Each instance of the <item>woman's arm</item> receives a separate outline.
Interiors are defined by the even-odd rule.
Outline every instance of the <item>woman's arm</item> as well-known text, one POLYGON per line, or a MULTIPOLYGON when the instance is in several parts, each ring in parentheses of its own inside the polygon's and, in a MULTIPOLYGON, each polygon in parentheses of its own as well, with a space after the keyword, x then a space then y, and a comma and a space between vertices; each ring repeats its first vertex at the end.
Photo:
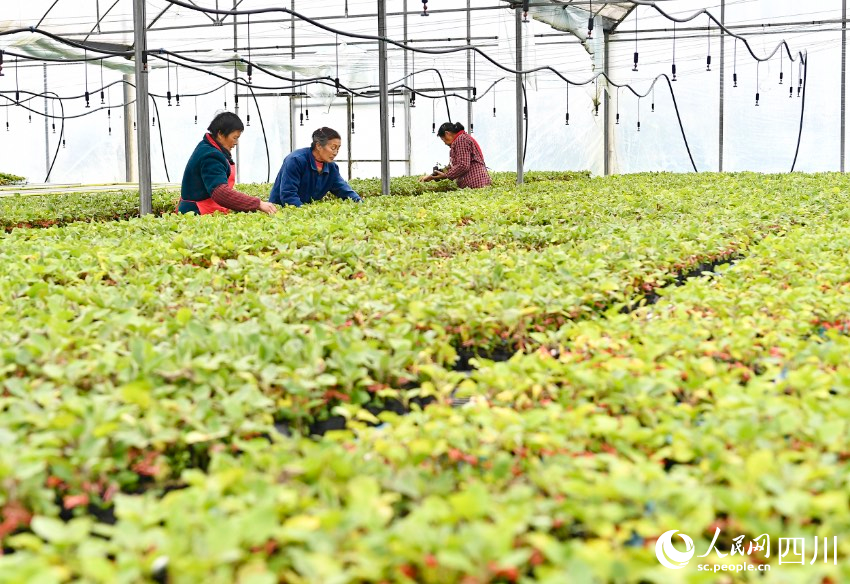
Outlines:
POLYGON ((257 211, 260 207, 261 199, 240 192, 230 187, 226 183, 218 186, 213 190, 211 195, 213 200, 221 206, 232 210, 245 212, 250 211, 257 211))
POLYGON ((348 199, 357 202, 362 202, 361 198, 342 177, 338 170, 335 166, 330 169, 332 176, 331 185, 329 190, 336 196, 341 199, 348 199))

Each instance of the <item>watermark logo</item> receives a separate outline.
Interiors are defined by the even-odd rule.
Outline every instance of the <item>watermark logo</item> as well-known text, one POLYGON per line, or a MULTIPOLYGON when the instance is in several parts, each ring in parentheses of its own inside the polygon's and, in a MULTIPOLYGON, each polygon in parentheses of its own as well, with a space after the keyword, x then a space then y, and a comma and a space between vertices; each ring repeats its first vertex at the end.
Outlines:
POLYGON ((672 538, 679 530, 671 530, 661 535, 656 543, 656 555, 660 563, 667 568, 672 569, 681 569, 686 567, 695 553, 694 544, 693 540, 688 536, 682 533, 678 534, 686 544, 686 552, 681 552, 675 549, 673 545, 672 538))
MULTIPOLYGON (((770 536, 766 533, 760 535, 750 541, 748 546, 744 545, 745 535, 735 536, 730 550, 724 553, 716 546, 721 532, 719 526, 715 531, 712 541, 705 553, 696 557, 705 558, 713 552, 721 559, 731 555, 730 560, 736 560, 735 555, 740 555, 744 561, 729 564, 707 563, 698 563, 698 571, 769 571, 771 566, 767 562, 771 555, 771 547, 770 536)), ((825 536, 821 545, 819 536, 812 539, 811 561, 807 553, 806 538, 778 538, 778 565, 791 564, 814 565, 822 554, 823 562, 838 565, 838 537, 834 536, 831 541, 825 536)), ((656 543, 656 557, 665 568, 676 570, 685 568, 695 554, 694 542, 690 537, 676 530, 671 530, 661 534, 656 543), (684 542, 687 549, 682 553, 674 547, 672 539, 677 533, 684 542)))

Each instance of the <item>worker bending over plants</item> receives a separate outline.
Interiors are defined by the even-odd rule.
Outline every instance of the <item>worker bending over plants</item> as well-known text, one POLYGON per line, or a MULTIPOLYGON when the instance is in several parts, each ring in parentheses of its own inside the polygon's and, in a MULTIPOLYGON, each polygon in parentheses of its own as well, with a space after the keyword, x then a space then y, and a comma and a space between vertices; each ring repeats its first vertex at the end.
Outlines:
POLYGON ((483 153, 477 141, 465 131, 464 126, 460 123, 447 122, 441 125, 437 133, 439 137, 450 149, 450 165, 443 171, 435 170, 433 174, 420 178, 420 182, 448 179, 455 180, 459 188, 482 188, 491 185, 491 180, 484 161, 483 153))
POLYGON ((322 127, 312 133, 312 146, 296 150, 285 157, 270 194, 269 202, 279 205, 292 205, 298 207, 321 199, 329 192, 341 199, 347 199, 360 203, 362 199, 341 176, 338 165, 334 161, 342 144, 339 132, 327 127, 322 127))
POLYGON ((223 112, 215 116, 208 128, 208 132, 195 149, 185 168, 181 188, 181 197, 174 212, 205 215, 217 212, 226 213, 233 211, 261 211, 268 214, 276 214, 277 208, 272 204, 235 190, 236 166, 231 155, 232 149, 236 147, 244 129, 243 123, 235 113, 223 112))

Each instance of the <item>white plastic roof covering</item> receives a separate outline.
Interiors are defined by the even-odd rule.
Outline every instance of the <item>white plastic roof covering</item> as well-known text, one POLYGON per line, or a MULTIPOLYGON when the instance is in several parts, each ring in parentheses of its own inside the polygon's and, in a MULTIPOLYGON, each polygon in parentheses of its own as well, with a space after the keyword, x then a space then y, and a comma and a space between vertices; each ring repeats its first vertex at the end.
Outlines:
MULTIPOLYGON (((785 38, 794 51, 808 49, 810 61, 804 130, 798 169, 810 171, 838 170, 839 148, 841 33, 841 0, 821 0, 801 9, 799 0, 727 1, 727 24, 751 26, 742 30, 762 55, 785 38), (834 22, 820 26, 777 26, 800 20, 834 22)), ((726 40, 725 170, 789 171, 795 151, 802 99, 788 97, 789 80, 796 85, 799 69, 776 59, 757 67, 738 45, 739 88, 731 88, 734 44, 726 40), (785 84, 778 85, 780 67, 784 67, 785 84), (758 108, 753 101, 758 87, 762 101, 758 108)), ((593 101, 600 99, 602 88, 571 86, 569 93, 570 126, 565 126, 566 85, 547 73, 528 83, 529 138, 526 162, 529 169, 588 169, 602 173, 602 115, 594 117, 593 101)), ((719 39, 714 28, 711 41, 715 65, 706 72, 707 36, 696 28, 706 26, 703 19, 679 28, 676 54, 680 79, 673 85, 684 125, 699 170, 718 169, 719 39)), ((690 169, 666 84, 660 84, 655 99, 638 100, 627 91, 612 94, 611 108, 619 106, 621 121, 614 133, 615 168, 623 172, 690 169), (640 107, 642 132, 635 127, 640 107)), ((197 99, 198 125, 193 125, 194 103, 184 94, 214 89, 222 82, 204 73, 181 69, 182 107, 168 107, 160 99, 151 155, 155 182, 166 181, 159 134, 161 128, 171 180, 179 180, 184 163, 210 118, 227 103, 233 109, 232 86, 197 99)), ((672 24, 648 7, 640 6, 621 21, 610 38, 610 69, 613 80, 646 91, 657 74, 670 73, 672 24), (634 16, 638 15, 640 28, 658 32, 640 35, 640 71, 632 72, 634 16)), ((112 111, 113 136, 108 138, 106 111, 67 122, 67 150, 60 149, 52 180, 70 182, 123 179, 123 142, 119 109, 112 111)), ((478 94, 499 78, 508 78, 474 105, 475 136, 484 150, 489 167, 510 171, 515 164, 513 77, 477 59, 478 94)), ((216 27, 206 15, 173 6, 158 19, 149 34, 149 49, 198 50, 197 58, 233 55, 232 19, 216 27)), ((257 51, 255 47, 290 44, 289 17, 281 13, 276 24, 256 25, 252 16, 253 58, 283 67, 322 68, 322 75, 334 69, 334 36, 296 21, 297 59, 290 59, 288 49, 257 51)), ((59 0, 41 27, 80 40, 95 28, 89 40, 132 44, 132 0, 119 0, 96 30, 96 0, 59 0)), ((525 26, 526 66, 552 65, 571 79, 586 80, 599 70, 593 53, 573 35, 552 36, 552 26, 534 19, 525 26)), ((21 107, 0 108, 0 126, 8 113, 11 127, 0 171, 25 175, 35 182, 44 179, 45 143, 40 119, 34 114, 31 126, 21 107)), ((413 172, 425 172, 437 162, 446 163, 449 151, 431 133, 432 121, 446 122, 445 104, 420 98, 412 112, 413 172)), ((411 35, 420 47, 442 47, 448 44, 434 39, 466 37, 464 13, 438 14, 437 9, 464 7, 462 0, 430 0, 431 17, 410 16, 411 35)), ((504 65, 513 65, 514 13, 504 9, 473 12, 473 35, 483 39, 475 42, 504 65)), ((271 153, 272 179, 289 147, 289 99, 270 97, 260 99, 271 153)), ((256 109, 251 102, 252 123, 241 140, 240 180, 259 181, 266 179, 266 156, 256 109)), ((377 106, 361 99, 356 104, 357 128, 352 140, 355 158, 377 159, 377 106)), ((295 123, 296 144, 305 145, 312 130, 322 124, 346 133, 346 103, 341 99, 324 108, 311 98, 309 121, 295 123)), ((0 29, 34 26, 54 0, 1 1, 0 29)), ((340 46, 341 76, 352 75, 355 66, 362 67, 364 75, 374 76, 377 62, 375 47, 347 41, 348 47, 340 46)), ((81 95, 84 67, 77 63, 47 67, 49 89, 61 95, 81 95)), ((462 53, 452 57, 415 56, 415 68, 439 67, 449 87, 466 85, 466 58, 462 53)), ((310 16, 342 15, 345 0, 295 0, 295 9, 310 16)), ((717 0, 665 0, 663 10, 680 17, 706 7, 718 15, 717 0)), ((552 9, 574 14, 576 32, 586 33, 588 4, 552 0, 552 9)), ((391 149, 394 159, 402 157, 407 131, 401 123, 403 106, 397 98, 391 149)), ((42 66, 21 62, 20 88, 42 91, 42 66)), ((324 22, 353 32, 377 33, 376 19, 337 19, 324 22)), ((45 50, 32 34, 0 37, 0 50, 33 43, 27 51, 45 50)), ((630 2, 593 3, 593 12, 617 18, 630 2)), ((15 91, 14 63, 7 54, 0 92, 15 91)), ((151 92, 164 95, 168 77, 164 68, 150 74, 151 92)), ((375 0, 348 0, 352 15, 375 11, 375 0)), ((241 0, 240 9, 289 4, 289 0, 241 0)), ((466 103, 450 98, 452 118, 467 124, 466 103)), ((147 0, 147 15, 150 22, 169 4, 163 0, 147 0)), ((401 51, 390 50, 390 77, 400 78, 401 51)), ((357 163, 355 176, 376 176, 377 164, 357 163)), ((65 103, 68 116, 86 112, 80 99, 65 103)), ((401 17, 389 18, 390 36, 401 39, 401 17)), ((436 87, 437 79, 430 73, 417 78, 416 87, 436 87)), ((100 82, 96 64, 88 67, 89 86, 100 82)), ((472 0, 473 8, 504 4, 496 0, 472 0)), ((59 133, 58 126, 48 143, 52 158, 59 133)), ((118 71, 106 71, 106 84, 121 79, 118 71)), ((388 11, 399 11, 403 0, 388 0, 388 11)), ((112 104, 121 103, 121 88, 111 90, 112 104)), ((99 0, 102 15, 115 0, 99 0)), ((421 8, 420 0, 407 0, 411 12, 421 8)), ((215 7, 215 0, 195 0, 200 6, 215 7)), ((240 47, 247 33, 240 17, 240 47)), ((246 115, 247 100, 240 99, 240 115, 246 115)), ((402 163, 392 163, 394 176, 402 172, 402 163)), ((232 8, 233 0, 219 0, 219 6, 232 8)), ((321 90, 309 87, 312 96, 321 90)))

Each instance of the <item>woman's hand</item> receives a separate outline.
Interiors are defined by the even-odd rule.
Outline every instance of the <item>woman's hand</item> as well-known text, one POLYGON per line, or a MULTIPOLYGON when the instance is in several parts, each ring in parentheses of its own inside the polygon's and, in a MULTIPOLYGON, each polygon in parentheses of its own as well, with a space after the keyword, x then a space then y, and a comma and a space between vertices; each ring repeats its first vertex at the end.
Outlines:
POLYGON ((427 176, 424 176, 419 179, 419 182, 429 182, 433 180, 434 180, 434 176, 430 175, 425 175, 427 176))
POLYGON ((260 205, 258 210, 267 214, 272 215, 276 213, 278 209, 276 205, 272 203, 264 201, 261 201, 260 205))
POLYGON ((447 175, 442 171, 435 171, 433 175, 430 176, 432 176, 432 180, 441 180, 448 179, 447 175))

